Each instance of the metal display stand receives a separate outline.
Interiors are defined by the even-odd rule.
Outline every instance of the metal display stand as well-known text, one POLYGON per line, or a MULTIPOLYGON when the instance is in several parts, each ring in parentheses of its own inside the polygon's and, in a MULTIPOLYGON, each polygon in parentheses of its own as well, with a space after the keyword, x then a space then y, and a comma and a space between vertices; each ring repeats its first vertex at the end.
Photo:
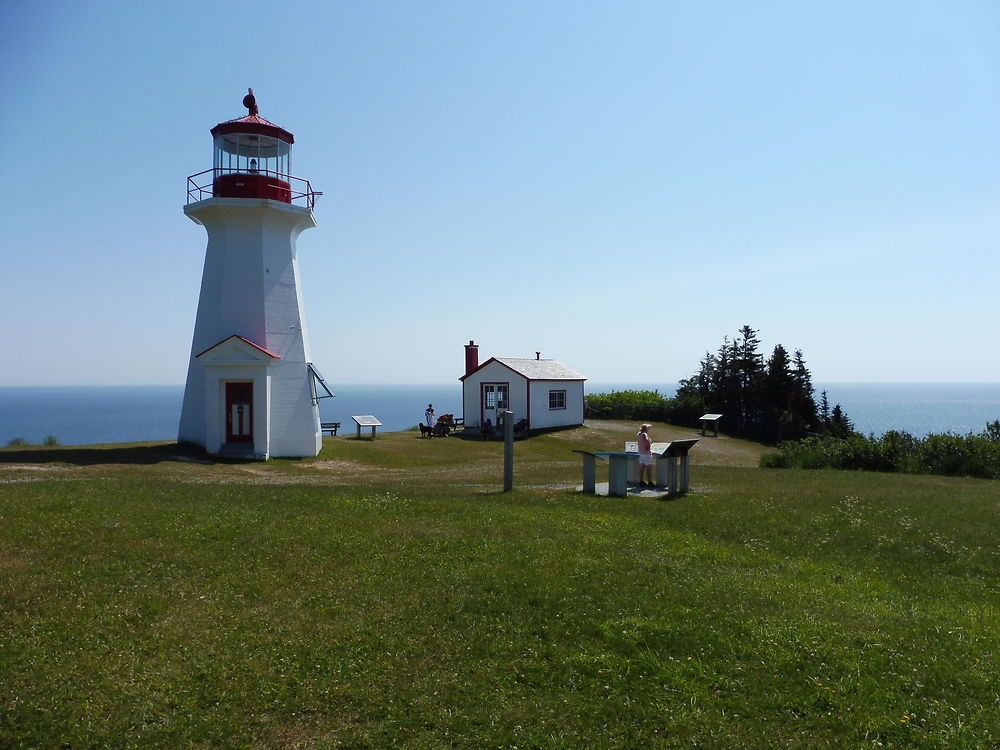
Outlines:
POLYGON ((719 422, 723 416, 722 414, 706 413, 700 417, 702 427, 701 428, 701 435, 706 436, 706 430, 711 426, 714 432, 713 436, 718 438, 719 422))
POLYGON ((361 436, 361 431, 362 427, 371 427, 371 436, 373 440, 376 434, 376 428, 383 425, 377 418, 371 415, 363 415, 361 416, 352 416, 352 418, 357 424, 356 435, 359 439, 361 436))
MULTIPOLYGON (((573 449, 582 456, 583 483, 582 492, 596 495, 596 460, 600 458, 609 461, 608 497, 627 497, 629 483, 636 484, 638 480, 638 464, 637 443, 627 441, 624 452, 588 451, 573 449)), ((665 491, 670 495, 682 495, 688 493, 690 486, 690 451, 699 439, 688 439, 662 443, 654 443, 652 447, 655 462, 656 488, 665 491)))

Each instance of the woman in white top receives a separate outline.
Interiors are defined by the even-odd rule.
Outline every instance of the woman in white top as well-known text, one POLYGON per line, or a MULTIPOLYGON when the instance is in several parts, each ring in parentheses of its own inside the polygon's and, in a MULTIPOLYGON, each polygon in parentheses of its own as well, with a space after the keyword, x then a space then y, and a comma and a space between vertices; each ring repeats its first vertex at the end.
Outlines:
POLYGON ((637 441, 639 464, 639 485, 653 487, 652 467, 651 440, 648 434, 650 424, 642 424, 637 434, 637 441), (643 478, 648 476, 648 484, 643 478))

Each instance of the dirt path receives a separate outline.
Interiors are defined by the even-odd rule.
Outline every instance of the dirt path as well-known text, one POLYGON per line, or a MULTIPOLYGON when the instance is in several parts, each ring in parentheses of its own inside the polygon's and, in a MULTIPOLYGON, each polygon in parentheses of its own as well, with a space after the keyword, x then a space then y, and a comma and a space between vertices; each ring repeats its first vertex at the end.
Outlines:
MULTIPOLYGON (((717 437, 707 436, 703 437, 698 429, 681 427, 659 423, 655 423, 651 425, 650 434, 654 442, 665 442, 674 440, 695 439, 700 440, 690 454, 693 465, 728 466, 750 468, 759 466, 760 456, 768 449, 760 444, 721 435, 717 437)), ((624 442, 635 440, 635 435, 639 426, 638 422, 611 420, 587 420, 583 429, 600 436, 609 442, 608 449, 620 450, 624 442)))

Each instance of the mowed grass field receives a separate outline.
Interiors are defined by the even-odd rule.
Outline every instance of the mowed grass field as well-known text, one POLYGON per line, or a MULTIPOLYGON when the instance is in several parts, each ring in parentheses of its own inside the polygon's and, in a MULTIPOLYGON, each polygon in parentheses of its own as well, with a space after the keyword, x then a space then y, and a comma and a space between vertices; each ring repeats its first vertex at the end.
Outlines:
MULTIPOLYGON (((580 495, 580 461, 572 448, 619 449, 637 425, 596 422, 516 443, 515 491, 502 494, 502 444, 454 438, 427 441, 414 432, 381 435, 374 441, 330 437, 317 460, 215 463, 175 444, 0 450, 0 747, 507 748, 1000 748, 1000 608, 1000 486, 986 480, 756 468, 762 447, 724 437, 702 439, 693 451, 692 493, 673 500, 580 495)), ((655 424, 654 440, 691 437, 691 431, 655 424)))

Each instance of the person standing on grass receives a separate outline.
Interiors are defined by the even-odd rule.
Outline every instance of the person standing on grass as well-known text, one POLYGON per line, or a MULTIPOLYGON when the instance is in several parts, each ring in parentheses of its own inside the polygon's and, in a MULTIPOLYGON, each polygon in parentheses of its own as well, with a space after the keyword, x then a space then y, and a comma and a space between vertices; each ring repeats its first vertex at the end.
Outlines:
POLYGON ((432 404, 429 403, 427 408, 425 411, 425 423, 429 428, 433 428, 434 426, 435 411, 434 410, 432 404))
POLYGON ((648 433, 650 425, 643 423, 637 434, 637 440, 639 464, 639 485, 653 487, 652 468, 651 440, 648 433), (648 476, 648 484, 643 478, 648 476))

